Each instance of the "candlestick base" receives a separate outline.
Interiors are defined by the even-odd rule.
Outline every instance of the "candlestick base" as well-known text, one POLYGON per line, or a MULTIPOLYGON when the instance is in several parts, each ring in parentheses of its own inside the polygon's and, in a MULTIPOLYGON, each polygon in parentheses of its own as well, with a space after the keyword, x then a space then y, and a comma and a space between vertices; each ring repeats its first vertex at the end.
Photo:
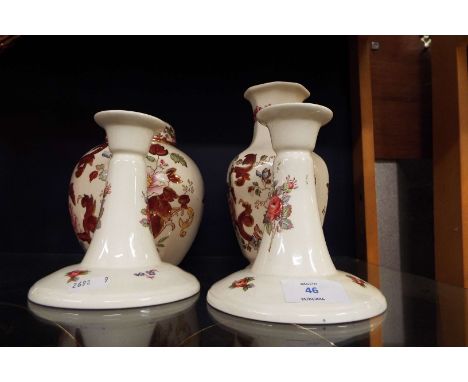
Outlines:
POLYGON ((83 309, 114 309, 140 307, 163 304, 178 301, 192 296, 198 293, 200 288, 199 284, 195 277, 175 266, 167 263, 161 263, 154 267, 148 268, 85 268, 81 264, 69 266, 53 273, 35 283, 29 292, 28 299, 37 304, 60 308, 83 309))
POLYGON ((250 267, 233 274, 214 284, 208 292, 208 303, 215 308, 223 312, 237 316, 257 320, 281 323, 312 324, 332 324, 359 321, 377 316, 384 312, 387 306, 385 298, 379 290, 368 283, 351 274, 339 271, 329 276, 315 277, 295 277, 255 274, 250 267))

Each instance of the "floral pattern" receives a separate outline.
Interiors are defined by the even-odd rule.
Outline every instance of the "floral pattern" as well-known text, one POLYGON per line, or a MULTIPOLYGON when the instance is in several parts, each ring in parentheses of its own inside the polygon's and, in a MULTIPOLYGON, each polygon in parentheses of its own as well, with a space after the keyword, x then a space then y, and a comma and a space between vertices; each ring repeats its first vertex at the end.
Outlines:
POLYGON ((360 286, 365 288, 366 286, 366 281, 363 280, 357 277, 352 275, 346 274, 346 277, 350 278, 351 280, 352 281, 360 286))
POLYGON ((75 169, 75 175, 77 178, 81 176, 85 170, 86 166, 91 165, 93 164, 95 157, 95 155, 102 151, 107 147, 107 142, 96 147, 81 158, 77 165, 75 169))
POLYGON ((65 274, 66 277, 68 277, 68 279, 67 283, 74 282, 79 280, 79 276, 88 274, 91 271, 85 270, 74 270, 65 274))
POLYGON ((156 269, 151 269, 143 272, 140 272, 134 273, 134 276, 143 277, 150 279, 154 279, 158 270, 156 269))
MULTIPOLYGON (((190 197, 194 192, 193 182, 189 179, 182 185, 182 193, 177 193, 171 185, 184 183, 180 176, 177 173, 177 169, 171 166, 167 159, 163 158, 169 154, 168 150, 158 144, 153 144, 149 150, 156 157, 148 157, 151 164, 147 166, 147 193, 144 197, 148 207, 141 211, 144 216, 139 222, 144 226, 149 226, 155 238, 164 232, 168 233, 157 241, 157 247, 164 247, 164 242, 169 234, 177 228, 175 221, 178 223, 179 233, 179 237, 184 237, 192 223, 194 216, 194 212, 193 208, 189 206, 190 201, 190 197)), ((187 164, 182 155, 174 153, 170 153, 169 158, 175 163, 187 164)))
POLYGON ((257 154, 247 154, 242 158, 238 158, 233 162, 229 171, 229 177, 233 183, 229 188, 228 199, 230 211, 236 234, 243 250, 248 253, 256 252, 259 248, 263 233, 253 214, 254 210, 263 210, 266 206, 268 193, 272 186, 272 176, 270 168, 274 156, 261 155, 257 160, 257 154), (253 205, 248 201, 236 198, 236 190, 241 187, 245 187, 248 194, 252 196, 253 200, 253 205), (251 228, 249 233, 246 228, 251 228))
POLYGON ((244 277, 246 278, 241 278, 243 279, 233 281, 231 285, 229 287, 230 289, 241 288, 245 291, 246 291, 249 289, 254 287, 255 285, 251 282, 255 280, 255 278, 253 277, 244 277))
MULTIPOLYGON (((199 219, 196 213, 200 207, 201 201, 197 194, 201 179, 195 176, 194 183, 180 168, 188 168, 191 173, 199 171, 194 169, 181 152, 170 146, 176 142, 174 129, 168 125, 165 130, 153 138, 146 160, 147 168, 147 195, 145 195, 148 205, 142 212, 141 224, 151 228, 157 247, 162 249, 171 246, 173 241, 169 239, 173 231, 177 237, 186 237, 192 226, 196 227, 199 219)), ((85 248, 90 244, 94 231, 100 227, 99 219, 104 209, 105 197, 111 191, 110 186, 106 188, 107 174, 109 160, 112 156, 106 142, 91 150, 81 158, 74 171, 68 190, 69 200, 68 204, 73 228, 78 238, 85 248)))
POLYGON ((270 197, 268 206, 263 221, 266 232, 272 236, 270 243, 270 250, 273 238, 276 233, 282 232, 282 230, 289 230, 295 227, 290 219, 292 212, 292 205, 289 203, 291 191, 298 188, 296 179, 292 178, 288 175, 286 178, 285 182, 278 186, 276 181, 273 183, 274 189, 270 197))

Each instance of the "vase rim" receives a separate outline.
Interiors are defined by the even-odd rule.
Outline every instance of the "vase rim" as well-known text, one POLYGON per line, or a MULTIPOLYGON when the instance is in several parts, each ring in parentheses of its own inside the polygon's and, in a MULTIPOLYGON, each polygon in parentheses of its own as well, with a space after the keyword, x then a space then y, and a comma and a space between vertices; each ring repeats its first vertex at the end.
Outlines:
POLYGON ((168 123, 158 118, 151 115, 139 112, 123 110, 107 110, 98 112, 94 116, 94 120, 99 126, 104 127, 109 125, 116 124, 120 125, 125 124, 138 125, 151 128, 153 129, 155 135, 161 133, 164 129, 166 125, 170 125, 168 123))
POLYGON ((328 123, 333 118, 333 112, 328 108, 321 105, 309 103, 284 103, 270 106, 261 110, 257 114, 257 120, 261 123, 266 125, 274 119, 288 119, 295 118, 310 119, 319 122, 322 126, 328 123))
POLYGON ((296 82, 278 81, 272 81, 274 82, 269 82, 256 85, 249 87, 244 93, 244 98, 250 101, 251 96, 257 91, 266 90, 273 88, 282 88, 290 90, 295 89, 303 94, 304 100, 310 96, 310 92, 302 85, 296 82))

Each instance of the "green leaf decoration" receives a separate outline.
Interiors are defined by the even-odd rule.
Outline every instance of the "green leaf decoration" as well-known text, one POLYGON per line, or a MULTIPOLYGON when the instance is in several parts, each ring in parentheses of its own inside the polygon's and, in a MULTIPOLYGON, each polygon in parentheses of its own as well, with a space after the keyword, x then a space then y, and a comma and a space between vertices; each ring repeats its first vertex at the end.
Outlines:
POLYGON ((261 196, 261 190, 258 188, 255 189, 255 193, 257 196, 261 196))
POLYGON ((293 224, 292 224, 291 220, 287 219, 288 218, 284 218, 279 221, 279 225, 281 229, 288 230, 293 228, 293 224))
POLYGON ((140 210, 142 211, 140 212, 144 215, 147 215, 147 210, 148 209, 144 208, 140 210))
POLYGON ((268 157, 267 155, 263 155, 260 157, 260 161, 265 161, 269 158, 268 157))
POLYGON ((151 162, 155 162, 155 158, 153 156, 147 155, 146 154, 146 159, 151 162))
POLYGON ((257 186, 259 186, 258 182, 256 181, 255 180, 252 184, 252 185, 257 186))
POLYGON ((285 205, 281 212, 281 216, 284 218, 288 218, 291 215, 292 211, 292 206, 290 205, 285 205))
POLYGON ((162 243, 170 237, 168 236, 166 236, 158 240, 158 245, 162 243))
POLYGON ((179 163, 186 167, 187 167, 187 164, 184 158, 179 154, 176 153, 172 153, 171 152, 170 157, 175 163, 179 163))
POLYGON ((271 222, 265 222, 264 225, 264 227, 267 233, 270 235, 272 231, 272 226, 271 222))

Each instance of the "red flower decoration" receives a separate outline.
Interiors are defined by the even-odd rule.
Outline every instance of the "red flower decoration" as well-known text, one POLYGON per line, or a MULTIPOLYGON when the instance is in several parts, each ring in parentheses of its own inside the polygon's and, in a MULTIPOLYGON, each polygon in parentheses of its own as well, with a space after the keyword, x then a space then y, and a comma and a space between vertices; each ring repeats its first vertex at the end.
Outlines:
POLYGON ((247 165, 251 165, 255 163, 256 161, 256 154, 247 154, 242 162, 242 164, 247 165))
POLYGON ((161 195, 157 195, 150 197, 148 200, 148 207, 151 212, 151 215, 159 215, 162 217, 170 217, 172 210, 172 208, 169 202, 169 201, 163 199, 161 195))
POLYGON ((154 155, 163 156, 167 155, 168 154, 168 150, 165 149, 162 145, 155 143, 150 146, 149 152, 154 155))
POLYGON ((267 216, 270 221, 276 220, 279 216, 281 212, 282 207, 282 203, 281 199, 277 195, 273 195, 273 196, 270 200, 267 210, 267 216))
POLYGON ((169 168, 166 172, 166 174, 170 182, 176 183, 180 183, 182 182, 181 178, 177 175, 176 174, 176 168, 169 168))
POLYGON ((176 192, 171 188, 169 187, 165 187, 161 196, 160 194, 160 197, 164 200, 168 202, 171 202, 175 200, 178 196, 176 192))
POLYGON ((95 230, 98 222, 98 218, 95 215, 96 206, 96 202, 93 197, 94 196, 84 195, 81 200, 81 205, 85 208, 85 212, 83 220, 83 227, 84 231, 77 234, 78 238, 83 241, 90 243, 91 241, 91 235, 95 230))
POLYGON ((297 181, 294 179, 287 181, 288 190, 289 189, 291 190, 297 188, 297 181))
POLYGON ((99 174, 98 171, 94 170, 96 171, 92 171, 89 175, 89 180, 90 182, 96 178, 97 178, 98 174, 99 174))
POLYGON ((188 204, 190 201, 190 197, 187 195, 181 195, 180 197, 179 195, 178 202, 180 203, 181 207, 186 209, 188 204))
POLYGON ((79 276, 84 275, 89 273, 89 271, 87 270, 76 270, 69 272, 64 276, 66 276, 70 279, 66 282, 68 283, 76 281, 79 279, 79 276))
POLYGON ((232 172, 234 172, 236 179, 235 184, 238 186, 243 186, 246 180, 250 180, 250 175, 249 173, 252 169, 256 161, 256 154, 247 154, 244 158, 241 164, 247 167, 243 167, 237 166, 233 167, 232 172))
POLYGON ((238 280, 233 281, 231 285, 229 287, 230 289, 241 288, 245 291, 246 291, 249 289, 254 287, 254 284, 251 282, 255 280, 255 278, 253 277, 245 277, 245 278, 238 280))
POLYGON ((107 143, 105 143, 100 145, 95 148, 90 152, 81 158, 77 165, 75 175, 76 177, 80 177, 84 171, 87 165, 92 165, 96 154, 103 150, 107 147, 107 143))

